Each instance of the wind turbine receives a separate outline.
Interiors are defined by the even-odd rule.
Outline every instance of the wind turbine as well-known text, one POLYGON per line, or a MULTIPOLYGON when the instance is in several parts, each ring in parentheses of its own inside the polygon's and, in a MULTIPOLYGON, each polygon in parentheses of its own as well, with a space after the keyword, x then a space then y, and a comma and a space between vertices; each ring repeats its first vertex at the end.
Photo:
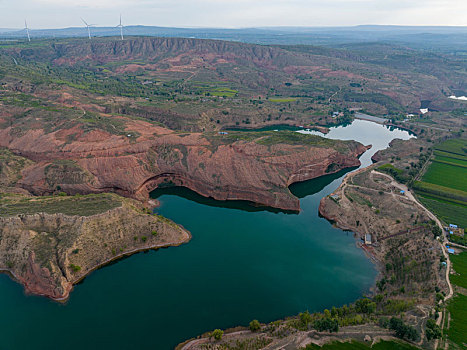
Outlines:
POLYGON ((85 25, 87 29, 89 39, 91 39, 90 27, 95 26, 92 24, 88 24, 82 17, 81 19, 82 21, 85 25))
POLYGON ((124 39, 123 32, 122 17, 120 13, 120 21, 119 25, 116 26, 120 28, 121 39, 123 41, 124 39))
POLYGON ((30 36, 29 30, 26 19, 25 20, 25 28, 27 35, 29 43, 31 41, 30 36))

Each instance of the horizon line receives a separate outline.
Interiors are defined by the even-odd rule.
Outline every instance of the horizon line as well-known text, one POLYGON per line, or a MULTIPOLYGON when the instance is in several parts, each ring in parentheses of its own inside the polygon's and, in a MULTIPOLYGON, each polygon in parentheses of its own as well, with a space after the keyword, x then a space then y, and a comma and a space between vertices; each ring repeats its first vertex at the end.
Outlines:
MULTIPOLYGON (((287 28, 292 28, 303 29, 308 28, 312 29, 327 28, 345 28, 368 27, 398 27, 421 28, 467 28, 467 25, 444 25, 406 24, 370 24, 341 25, 343 26, 335 25, 318 25, 320 26, 293 25, 248 26, 240 26, 238 27, 234 26, 230 27, 204 26, 161 26, 150 24, 132 24, 124 25, 124 27, 150 27, 165 28, 188 29, 214 29, 227 30, 262 29, 287 28)), ((78 28, 85 27, 81 25, 74 25, 67 27, 40 27, 38 28, 30 27, 30 23, 28 23, 28 30, 58 30, 78 28)), ((112 28, 117 27, 112 25, 96 25, 92 28, 112 28)), ((23 30, 26 28, 20 27, 12 27, 8 28, 1 28, 0 30, 23 30)))

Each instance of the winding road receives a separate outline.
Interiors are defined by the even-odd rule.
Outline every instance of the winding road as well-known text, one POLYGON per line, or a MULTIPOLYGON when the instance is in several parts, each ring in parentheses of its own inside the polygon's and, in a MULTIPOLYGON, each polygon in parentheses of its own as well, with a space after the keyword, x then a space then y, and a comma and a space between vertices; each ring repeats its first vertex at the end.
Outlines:
MULTIPOLYGON (((391 185, 401 190, 405 191, 406 197, 412 201, 425 211, 430 218, 435 221, 438 226, 443 233, 443 227, 441 223, 438 218, 420 203, 405 185, 398 183, 390 176, 384 173, 373 170, 372 169, 372 173, 380 175, 391 179, 391 185)), ((439 241, 442 251, 444 257, 445 257, 447 265, 446 268, 446 274, 445 276, 449 291, 444 300, 445 301, 449 300, 453 295, 453 289, 450 281, 449 276, 451 269, 451 263, 450 259, 443 242, 439 241)), ((444 327, 443 319, 447 316, 445 314, 443 318, 443 311, 440 311, 437 318, 436 322, 441 328, 442 331, 444 327)), ((435 348, 436 350, 438 347, 439 339, 435 339, 435 348)), ((445 348, 446 350, 449 343, 445 342, 445 348)), ((459 245, 453 244, 457 246, 459 245)), ((438 302, 441 303, 442 301, 438 302)))

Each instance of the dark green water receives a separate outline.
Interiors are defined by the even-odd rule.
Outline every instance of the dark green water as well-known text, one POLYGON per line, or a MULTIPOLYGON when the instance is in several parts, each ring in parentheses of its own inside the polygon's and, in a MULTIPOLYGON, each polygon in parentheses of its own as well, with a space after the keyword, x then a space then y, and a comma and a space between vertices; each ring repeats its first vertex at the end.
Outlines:
MULTIPOLYGON (((292 191, 301 198, 301 212, 297 215, 252 208, 245 203, 223 203, 203 198, 186 189, 165 189, 152 194, 162 202, 158 212, 180 223, 192 232, 194 238, 187 245, 137 254, 92 273, 82 284, 76 286, 67 304, 61 305, 41 297, 25 296, 21 287, 4 275, 0 276, 0 323, 1 349, 170 349, 183 340, 212 329, 247 324, 253 318, 266 322, 306 310, 314 311, 351 302, 367 292, 374 282, 376 271, 372 264, 356 246, 352 234, 334 228, 324 219, 318 217, 319 199, 331 192, 342 182, 343 172, 291 186, 292 191)), ((372 143, 376 147, 362 156, 362 164, 369 165, 369 157, 378 149, 385 148, 392 137, 409 138, 407 132, 388 129, 372 122, 355 121, 351 126, 334 128, 328 136, 361 140, 365 144, 372 143)))

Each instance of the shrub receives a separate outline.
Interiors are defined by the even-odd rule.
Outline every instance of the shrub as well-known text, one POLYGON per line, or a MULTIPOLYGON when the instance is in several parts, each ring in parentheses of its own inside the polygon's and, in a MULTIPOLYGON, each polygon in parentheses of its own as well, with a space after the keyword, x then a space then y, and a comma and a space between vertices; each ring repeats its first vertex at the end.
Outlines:
POLYGON ((356 311, 359 313, 365 313, 370 314, 375 312, 376 308, 376 303, 367 298, 363 298, 356 301, 355 306, 356 311))
POLYGON ((381 317, 378 321, 378 325, 383 328, 388 328, 389 324, 389 319, 385 317, 381 317))
POLYGON ((249 327, 250 331, 255 332, 261 329, 261 326, 258 320, 252 320, 249 325, 249 327))
POLYGON ((311 314, 307 311, 303 313, 301 313, 299 314, 299 318, 301 323, 303 326, 307 326, 311 321, 312 319, 311 314))
POLYGON ((432 232, 434 236, 435 239, 437 236, 441 236, 442 234, 442 233, 441 229, 437 226, 433 226, 432 228, 432 232))
POLYGON ((80 271, 81 269, 81 267, 77 265, 71 264, 69 266, 73 273, 76 273, 80 271))
POLYGON ((219 329, 215 329, 211 334, 212 337, 216 340, 221 340, 223 336, 224 332, 223 331, 219 329))
POLYGON ((313 325, 315 329, 322 332, 327 330, 330 332, 338 332, 339 327, 338 320, 336 319, 325 318, 321 318, 321 319, 316 320, 313 325))
POLYGON ((419 335, 416 329, 413 327, 404 323, 401 319, 394 317, 392 317, 389 322, 389 328, 395 331, 396 336, 402 339, 406 338, 407 339, 415 341, 419 338, 419 335))

